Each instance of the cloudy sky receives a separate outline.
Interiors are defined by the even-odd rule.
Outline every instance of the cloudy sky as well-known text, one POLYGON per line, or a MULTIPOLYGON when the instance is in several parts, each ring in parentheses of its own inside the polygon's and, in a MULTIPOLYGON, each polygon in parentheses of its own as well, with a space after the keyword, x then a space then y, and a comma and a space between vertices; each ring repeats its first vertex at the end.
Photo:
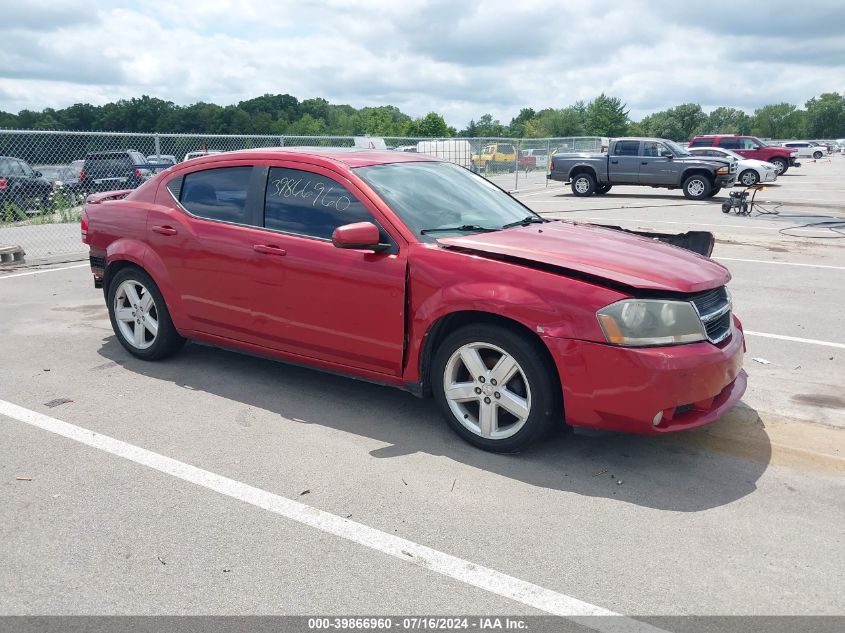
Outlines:
POLYGON ((562 107, 603 92, 624 99, 634 118, 684 102, 698 102, 707 110, 724 105, 750 110, 768 103, 787 101, 800 105, 821 92, 845 92, 845 0, 692 2, 678 0, 557 2, 526 0, 483 1, 443 0, 309 0, 271 2, 211 0, 148 2, 66 2, 62 0, 0 0, 0 110, 59 108, 78 102, 102 103, 145 94, 184 104, 203 100, 225 105, 266 93, 289 93, 300 99, 319 97, 356 106, 392 104, 416 117, 435 109, 457 128, 487 111, 506 123, 522 107, 562 107))

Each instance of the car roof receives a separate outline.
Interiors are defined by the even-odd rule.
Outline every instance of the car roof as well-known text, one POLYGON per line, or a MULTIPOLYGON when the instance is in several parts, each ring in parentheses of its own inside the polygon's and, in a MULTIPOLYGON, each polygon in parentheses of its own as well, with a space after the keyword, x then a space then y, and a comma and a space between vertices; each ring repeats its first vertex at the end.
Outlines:
POLYGON ((400 152, 392 150, 373 150, 352 148, 280 147, 247 149, 207 155, 193 159, 192 165, 214 163, 240 159, 261 160, 288 158, 301 161, 308 158, 315 159, 342 165, 351 168, 384 164, 414 162, 445 162, 434 157, 418 153, 400 152))

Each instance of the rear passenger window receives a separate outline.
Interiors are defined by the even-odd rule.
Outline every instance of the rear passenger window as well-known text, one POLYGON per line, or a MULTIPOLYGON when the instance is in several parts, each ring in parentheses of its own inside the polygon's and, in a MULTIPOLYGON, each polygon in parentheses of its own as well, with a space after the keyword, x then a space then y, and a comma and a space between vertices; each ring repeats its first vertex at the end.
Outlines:
POLYGON ((718 146, 727 149, 741 149, 741 139, 735 138, 723 138, 718 141, 718 146))
POLYGON ((623 156, 637 156, 639 152, 639 141, 619 141, 615 144, 614 155, 623 156))
POLYGON ((266 228, 309 237, 330 240, 334 229, 342 225, 359 222, 376 222, 360 201, 342 185, 332 179, 315 173, 285 168, 270 168, 265 198, 264 223, 266 228))
POLYGON ((253 167, 244 167, 228 167, 204 170, 188 174, 184 177, 180 194, 180 202, 191 214, 208 219, 243 224, 247 224, 246 211, 246 198, 253 167))

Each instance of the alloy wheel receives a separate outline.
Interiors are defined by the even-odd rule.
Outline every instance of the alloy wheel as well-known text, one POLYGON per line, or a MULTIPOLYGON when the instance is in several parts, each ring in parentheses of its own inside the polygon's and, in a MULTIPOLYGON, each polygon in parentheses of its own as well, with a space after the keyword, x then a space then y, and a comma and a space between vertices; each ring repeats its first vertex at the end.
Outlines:
POLYGON ((153 296, 145 286, 136 280, 128 279, 119 286, 114 297, 114 314, 120 333, 128 343, 137 349, 146 349, 153 345, 158 335, 158 312, 153 296))
POLYGON ((515 435, 525 424, 531 412, 531 397, 530 386, 523 370, 515 358, 502 349, 489 343, 474 342, 463 345, 452 354, 445 367, 443 385, 446 401, 453 415, 464 427, 474 434, 486 439, 501 440, 515 435))

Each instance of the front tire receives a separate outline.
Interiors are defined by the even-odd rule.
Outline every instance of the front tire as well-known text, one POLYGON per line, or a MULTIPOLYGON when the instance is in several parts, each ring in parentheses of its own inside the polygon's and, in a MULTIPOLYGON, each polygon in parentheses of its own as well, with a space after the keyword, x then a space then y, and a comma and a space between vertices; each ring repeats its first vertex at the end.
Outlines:
POLYGON ((544 436, 557 420, 562 425, 561 389, 555 377, 557 373, 546 351, 540 343, 500 325, 482 323, 463 327, 449 334, 435 352, 432 364, 431 382, 434 396, 449 426, 466 441, 479 448, 495 452, 517 452, 544 436))
POLYGON ((755 170, 751 169, 746 169, 740 173, 738 179, 740 183, 744 186, 749 187, 758 184, 760 179, 758 174, 755 170))
POLYGON ((821 151, 817 151, 813 153, 813 158, 817 160, 821 159, 823 156, 823 155, 821 151))
POLYGON ((111 324, 118 340, 128 352, 140 359, 152 361, 164 358, 177 352, 185 344, 185 339, 179 335, 174 326, 162 294, 151 277, 140 268, 128 267, 119 271, 109 283, 107 294, 107 303, 111 324))
POLYGON ((712 186, 709 180, 706 176, 699 174, 694 174, 686 179, 683 184, 683 191, 684 195, 687 199, 698 200, 707 198, 710 193, 712 186))
POLYGON ((587 197, 597 192, 597 186, 595 178, 591 174, 584 172, 585 173, 580 173, 573 177, 571 183, 571 189, 574 195, 578 197, 587 197))
POLYGON ((775 166, 778 175, 784 174, 788 169, 788 164, 786 160, 782 158, 772 158, 769 162, 775 166))

